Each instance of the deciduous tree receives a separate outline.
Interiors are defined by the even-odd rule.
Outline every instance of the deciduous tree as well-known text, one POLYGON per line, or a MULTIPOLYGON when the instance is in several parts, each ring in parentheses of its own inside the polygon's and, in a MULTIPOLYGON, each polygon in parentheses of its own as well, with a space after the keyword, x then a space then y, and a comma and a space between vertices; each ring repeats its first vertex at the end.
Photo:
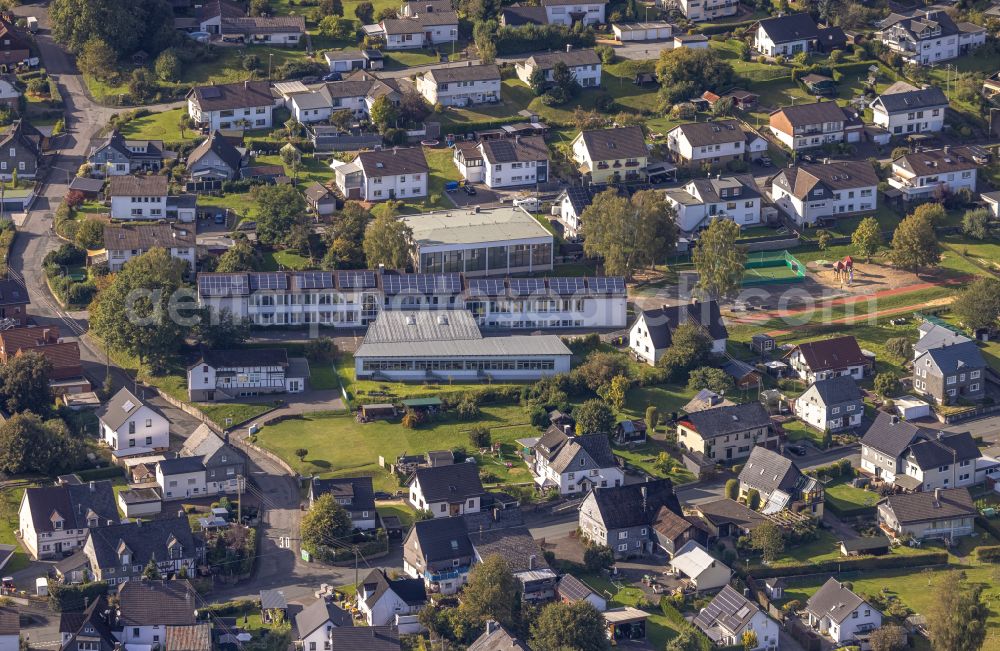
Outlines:
POLYGON ((95 250, 104 248, 104 233, 105 223, 95 219, 87 219, 79 223, 76 230, 75 239, 77 245, 84 249, 95 250))
POLYGON ((719 368, 708 366, 693 369, 690 373, 687 387, 689 391, 699 391, 703 389, 707 389, 721 394, 730 391, 734 388, 734 382, 732 377, 723 370, 719 368))
POLYGON ((372 2, 366 1, 358 4, 355 8, 354 12, 359 21, 364 25, 371 24, 374 19, 374 6, 372 2))
POLYGON ((363 247, 369 268, 377 268, 380 264, 389 269, 405 269, 410 261, 412 231, 406 223, 398 219, 393 211, 386 210, 367 226, 364 237, 363 247))
POLYGON ((892 624, 886 624, 872 632, 869 638, 869 643, 872 651, 901 651, 907 646, 907 635, 905 630, 900 626, 892 624))
POLYGON ((387 96, 380 96, 374 101, 370 110, 370 116, 372 121, 381 133, 387 129, 395 126, 399 116, 398 110, 392 103, 387 96))
POLYGON ((0 367, 0 393, 9 414, 24 411, 29 411, 39 414, 44 414, 51 410, 53 397, 49 383, 53 364, 39 352, 19 352, 0 367))
POLYGON ((303 221, 307 206, 303 197, 294 186, 286 184, 256 186, 250 194, 255 200, 257 211, 257 236, 260 243, 270 245, 284 243, 296 224, 303 221))
POLYGON ((764 523, 752 531, 750 535, 750 541, 751 547, 761 553, 765 561, 771 562, 777 559, 784 551, 785 543, 783 535, 779 527, 769 521, 764 523))
POLYGON ((852 243, 858 254, 864 256, 866 261, 870 263, 872 255, 879 249, 882 244, 882 239, 881 228, 877 220, 873 217, 865 217, 858 225, 852 235, 852 243))
POLYGON ((576 651, 607 651, 609 647, 603 615, 587 601, 582 600, 571 604, 557 602, 551 603, 544 607, 532 627, 530 645, 535 651, 561 651, 572 648, 576 651))
POLYGON ((469 620, 480 625, 491 619, 506 627, 513 628, 516 623, 519 609, 521 586, 513 574, 508 559, 495 553, 473 567, 469 574, 468 584, 463 590, 460 609, 469 620))
POLYGON ((81 72, 88 74, 99 79, 106 79, 115 69, 117 58, 115 51, 103 40, 97 37, 92 37, 83 44, 77 59, 77 65, 81 72))
POLYGON ((615 425, 615 418, 610 408, 605 401, 598 399, 590 399, 585 401, 573 410, 573 416, 576 422, 576 430, 578 434, 610 433, 615 425))
POLYGON ((994 326, 1000 316, 1000 281, 992 277, 984 276, 975 280, 960 293, 952 304, 952 312, 959 317, 961 324, 972 330, 994 326))
POLYGON ((352 528, 350 516, 343 506, 336 501, 331 494, 327 493, 316 499, 307 513, 303 516, 301 524, 302 547, 314 554, 318 554, 324 548, 333 547, 336 541, 345 537, 350 533, 352 528))
POLYGON ((892 262, 895 266, 912 271, 917 272, 921 269, 938 263, 941 255, 941 248, 936 236, 931 219, 927 214, 919 215, 915 213, 902 220, 895 231, 889 255, 892 262))
POLYGON ((234 245, 220 255, 215 270, 221 273, 232 273, 256 271, 260 270, 262 261, 255 247, 244 237, 239 237, 234 241, 234 245))
POLYGON ((739 227, 732 219, 714 218, 707 229, 702 233, 692 255, 692 260, 698 273, 697 290, 707 298, 716 299, 728 296, 736 292, 741 286, 745 271, 746 251, 735 243, 741 231, 739 227))
POLYGON ((651 265, 659 258, 666 256, 676 243, 677 233, 673 218, 674 212, 664 198, 662 193, 650 190, 637 192, 631 199, 619 196, 614 189, 598 194, 580 217, 587 225, 587 236, 584 242, 584 248, 587 256, 603 258, 606 274, 630 277, 637 269, 651 265))
POLYGON ((83 453, 82 445, 70 437, 63 421, 50 421, 44 422, 32 412, 20 412, 0 424, 0 471, 8 474, 39 473, 50 475, 58 474, 74 467, 79 463, 83 453))
POLYGON ((929 635, 934 651, 977 651, 982 648, 987 633, 986 622, 990 609, 982 602, 982 585, 966 583, 958 572, 953 571, 945 574, 939 579, 940 585, 935 586, 935 598, 931 602, 926 617, 929 635))

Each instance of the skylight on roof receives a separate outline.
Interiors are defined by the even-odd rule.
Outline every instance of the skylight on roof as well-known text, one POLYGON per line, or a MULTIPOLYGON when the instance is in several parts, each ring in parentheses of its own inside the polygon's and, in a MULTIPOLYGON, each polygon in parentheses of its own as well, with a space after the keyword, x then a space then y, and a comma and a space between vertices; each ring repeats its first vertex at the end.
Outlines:
POLYGON ((127 400, 122 406, 123 411, 128 412, 135 408, 135 404, 130 400, 127 400))

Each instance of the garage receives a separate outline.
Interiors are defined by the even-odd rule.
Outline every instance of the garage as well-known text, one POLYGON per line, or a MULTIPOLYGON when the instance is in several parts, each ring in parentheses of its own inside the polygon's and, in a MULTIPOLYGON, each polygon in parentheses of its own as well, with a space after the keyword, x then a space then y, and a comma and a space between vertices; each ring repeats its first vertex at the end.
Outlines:
POLYGON ((925 417, 929 417, 931 413, 930 405, 926 402, 912 395, 907 395, 895 400, 895 407, 899 416, 905 420, 912 420, 925 417))
POLYGON ((666 22, 643 22, 639 23, 629 23, 613 24, 612 27, 616 40, 620 42, 637 41, 652 41, 665 40, 672 37, 672 25, 666 22))

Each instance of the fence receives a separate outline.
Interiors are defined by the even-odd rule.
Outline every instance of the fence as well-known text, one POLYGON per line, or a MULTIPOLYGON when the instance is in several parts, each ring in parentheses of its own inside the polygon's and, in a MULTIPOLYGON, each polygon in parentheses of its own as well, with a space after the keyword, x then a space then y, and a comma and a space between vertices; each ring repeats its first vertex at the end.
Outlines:
POLYGON ((785 249, 780 251, 761 251, 748 254, 747 261, 745 267, 749 273, 744 277, 743 286, 754 286, 784 284, 801 282, 805 276, 805 266, 785 249), (769 269, 774 270, 769 272, 759 272, 758 269, 769 269))

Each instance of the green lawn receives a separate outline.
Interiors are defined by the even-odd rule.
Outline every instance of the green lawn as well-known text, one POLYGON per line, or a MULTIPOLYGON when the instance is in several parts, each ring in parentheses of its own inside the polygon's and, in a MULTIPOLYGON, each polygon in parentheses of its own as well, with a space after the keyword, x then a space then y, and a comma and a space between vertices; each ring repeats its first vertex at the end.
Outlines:
POLYGON ((531 482, 530 473, 516 452, 515 439, 538 435, 538 430, 529 425, 524 408, 518 405, 484 405, 481 418, 476 421, 460 421, 450 413, 442 414, 439 419, 416 429, 406 429, 397 420, 359 424, 351 414, 316 413, 264 427, 258 435, 258 443, 278 454, 304 475, 339 476, 372 474, 377 490, 399 490, 398 481, 378 466, 379 455, 391 460, 404 453, 420 453, 430 450, 464 448, 479 459, 479 464, 486 483, 531 482), (469 448, 468 431, 476 425, 490 428, 494 442, 505 443, 503 459, 480 455, 469 448), (301 462, 293 453, 299 447, 309 451, 301 462))
POLYGON ((412 525, 416 518, 416 512, 414 508, 404 501, 403 502, 381 503, 376 505, 376 509, 380 516, 384 517, 389 516, 393 516, 397 517, 404 528, 412 525))
MULTIPOLYGON (((635 74, 640 71, 653 71, 654 61, 642 61, 624 60, 602 67, 602 81, 600 89, 594 88, 582 89, 568 102, 560 106, 546 106, 540 98, 533 98, 527 108, 537 113, 546 120, 555 123, 574 124, 573 114, 577 107, 587 110, 595 109, 597 100, 606 93, 614 99, 616 105, 612 111, 623 111, 658 117, 657 87, 653 85, 637 86, 634 82, 635 74)), ((661 117, 655 123, 655 130, 664 132, 677 123, 661 117)), ((656 51, 653 47, 651 57, 656 57, 656 51)), ((654 128, 650 122, 650 129, 654 128)))
MULTIPOLYGON (((627 606, 637 607, 641 601, 645 602, 645 595, 641 589, 610 581, 605 575, 577 574, 578 578, 603 597, 608 599, 608 608, 627 606)), ((651 614, 647 621, 646 628, 647 640, 653 649, 663 649, 668 642, 679 634, 679 630, 662 613, 662 611, 657 607, 647 611, 651 614)))
POLYGON ((384 67, 388 70, 401 70, 410 67, 434 64, 439 62, 440 58, 433 50, 421 49, 407 50, 387 51, 384 56, 384 67))
POLYGON ((225 402, 223 403, 200 403, 196 405, 202 412, 220 427, 240 424, 250 420, 271 409, 275 405, 271 403, 247 403, 225 402), (227 425, 226 419, 231 419, 231 423, 227 425))
POLYGON ((672 469, 666 473, 657 468, 655 462, 658 455, 665 452, 669 454, 667 446, 661 441, 649 439, 646 444, 640 446, 628 448, 624 447, 614 447, 614 453, 634 466, 639 468, 653 477, 669 478, 676 484, 680 484, 694 481, 694 476, 678 461, 672 469))
POLYGON ((782 78, 790 78, 791 70, 786 67, 768 63, 759 63, 752 59, 744 62, 739 55, 739 42, 735 38, 725 41, 710 40, 709 47, 721 58, 729 63, 738 77, 748 82, 762 82, 782 78))
POLYGON ((340 386, 334 366, 330 363, 314 362, 310 362, 310 377, 308 383, 311 388, 317 390, 329 390, 336 389, 340 386))
POLYGON ((854 511, 863 511, 871 508, 881 499, 877 493, 853 487, 847 480, 842 480, 825 485, 825 501, 831 503, 842 513, 848 514, 854 511))
POLYGON ((18 511, 25 488, 37 485, 30 484, 27 486, 11 487, 0 492, 0 530, 0 544, 17 545, 16 551, 3 569, 4 574, 11 574, 28 566, 30 562, 30 556, 19 546, 19 542, 14 532, 19 528, 19 518, 18 511))
POLYGON ((475 125, 499 120, 516 121, 524 119, 517 113, 526 108, 535 97, 529 87, 517 78, 513 77, 502 80, 501 93, 501 102, 496 104, 481 104, 465 108, 447 107, 440 116, 443 131, 448 132, 449 128, 464 125, 475 125))
POLYGON ((798 420, 794 420, 781 424, 786 433, 789 440, 794 441, 807 440, 818 447, 822 447, 824 437, 823 433, 807 425, 803 422, 798 420))
POLYGON ((675 411, 680 411, 682 407, 693 398, 695 392, 688 391, 685 387, 679 387, 660 385, 658 386, 637 387, 630 390, 627 395, 624 409, 622 415, 632 418, 644 418, 646 409, 650 405, 656 406, 660 414, 669 414, 675 411))
POLYGON ((129 121, 120 128, 121 134, 128 138, 158 139, 171 143, 178 143, 193 142, 202 138, 195 130, 185 129, 182 134, 179 124, 180 117, 186 113, 186 108, 178 108, 171 110, 155 113, 129 121))
POLYGON ((315 268, 315 264, 306 257, 296 252, 288 250, 262 252, 262 257, 263 261, 262 270, 267 271, 277 271, 282 269, 289 270, 303 270, 315 268))

